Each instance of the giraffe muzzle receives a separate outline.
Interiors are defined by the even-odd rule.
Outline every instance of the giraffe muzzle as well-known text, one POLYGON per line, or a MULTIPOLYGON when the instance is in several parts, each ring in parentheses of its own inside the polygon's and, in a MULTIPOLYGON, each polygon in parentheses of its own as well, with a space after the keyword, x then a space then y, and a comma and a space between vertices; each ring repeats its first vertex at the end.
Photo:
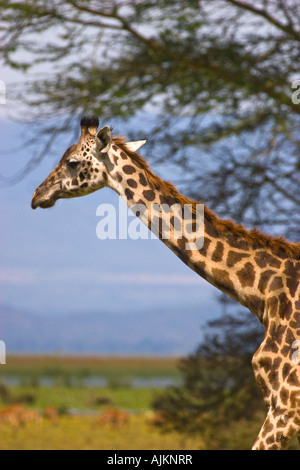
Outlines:
POLYGON ((31 203, 31 207, 33 210, 37 209, 38 205, 34 200, 34 198, 32 198, 31 203))
POLYGON ((36 190, 31 200, 31 208, 35 210, 36 209, 39 207, 39 204, 37 196, 37 192, 36 190))
POLYGON ((35 192, 32 198, 31 202, 31 206, 34 210, 38 208, 39 207, 43 209, 51 208, 55 205, 57 198, 56 196, 55 198, 55 193, 50 196, 46 197, 45 196, 38 188, 35 192))
POLYGON ((55 201, 53 200, 43 201, 39 201, 38 198, 34 197, 33 197, 31 202, 31 206, 34 210, 38 208, 39 207, 43 209, 49 208, 54 206, 55 205, 55 201))

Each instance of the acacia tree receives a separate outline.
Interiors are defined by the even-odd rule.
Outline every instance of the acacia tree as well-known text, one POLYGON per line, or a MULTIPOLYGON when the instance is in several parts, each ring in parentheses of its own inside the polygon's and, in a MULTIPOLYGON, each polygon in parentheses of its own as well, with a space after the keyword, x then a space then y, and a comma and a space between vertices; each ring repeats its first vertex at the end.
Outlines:
POLYGON ((262 328, 258 330, 254 317, 248 312, 243 312, 239 315, 223 314, 222 318, 209 322, 206 335, 195 351, 180 361, 179 366, 182 378, 182 384, 175 386, 171 386, 157 394, 152 403, 153 408, 156 412, 153 424, 164 431, 176 431, 185 435, 199 435, 203 444, 208 448, 248 448, 256 431, 254 428, 261 419, 259 415, 264 409, 260 392, 257 387, 250 366, 253 351, 261 341, 263 336, 262 328))
POLYGON ((176 183, 190 196, 208 202, 222 216, 232 216, 238 221, 286 234, 292 239, 299 239, 300 200, 299 185, 300 162, 299 157, 300 144, 299 137, 300 106, 292 98, 292 81, 299 78, 300 48, 300 5, 298 0, 194 0, 175 2, 168 0, 34 0, 13 1, 0 0, 1 18, 0 23, 1 59, 6 65, 26 71, 27 82, 8 90, 8 98, 22 104, 19 119, 35 123, 47 137, 47 143, 39 158, 31 159, 17 178, 24 176, 43 156, 60 133, 71 131, 81 115, 87 112, 99 115, 104 123, 118 123, 142 112, 137 137, 148 138, 152 144, 148 149, 149 157, 158 163, 167 162, 178 167, 176 183))
MULTIPOLYGON (((299 136, 300 106, 293 98, 292 82, 300 77, 300 2, 296 0, 152 0, 0 0, 0 61, 8 66, 21 70, 27 81, 7 88, 12 118, 28 122, 34 131, 33 139, 28 138, 27 145, 36 144, 36 134, 43 136, 44 145, 38 156, 30 159, 22 171, 9 181, 19 181, 49 152, 58 136, 77 131, 79 117, 86 113, 98 115, 104 124, 117 124, 138 114, 139 121, 127 126, 133 139, 148 138, 148 159, 163 172, 166 163, 173 173, 173 179, 188 196, 205 202, 221 216, 230 216, 236 220, 288 236, 290 240, 300 239, 300 140, 299 136)), ((164 413, 170 426, 191 432, 206 431, 210 440, 215 424, 231 418, 236 419, 253 412, 258 401, 250 367, 250 350, 240 350, 244 344, 251 345, 252 354, 258 330, 243 330, 245 325, 250 325, 244 317, 242 322, 226 317, 225 322, 216 324, 225 333, 224 340, 208 338, 195 353, 182 361, 183 387, 169 390, 156 400, 156 408, 164 413), (255 407, 248 407, 249 400, 255 407)))

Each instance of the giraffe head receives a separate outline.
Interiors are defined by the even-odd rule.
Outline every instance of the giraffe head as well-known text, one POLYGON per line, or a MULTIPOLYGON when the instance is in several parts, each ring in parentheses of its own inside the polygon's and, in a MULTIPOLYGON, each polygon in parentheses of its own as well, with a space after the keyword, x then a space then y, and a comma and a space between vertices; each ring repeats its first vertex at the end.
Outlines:
MULTIPOLYGON (((81 121, 81 135, 77 144, 73 145, 67 150, 58 164, 45 180, 36 190, 33 196, 31 203, 32 208, 50 208, 55 204, 58 199, 78 197, 86 195, 98 190, 108 185, 108 176, 113 166, 111 162, 110 151, 112 144, 112 139, 110 127, 103 127, 98 131, 99 122, 98 118, 83 118, 81 121)), ((128 148, 136 149, 143 144, 132 142, 128 144, 128 148)))
POLYGON ((111 133, 109 128, 105 127, 97 132, 99 121, 95 118, 83 118, 81 121, 81 135, 77 144, 71 146, 65 153, 58 164, 41 185, 37 189, 34 194, 31 203, 33 210, 38 207, 47 208, 54 206, 57 200, 61 198, 69 198, 82 196, 93 192, 105 186, 107 178, 106 172, 105 157, 110 146, 111 140, 111 133))

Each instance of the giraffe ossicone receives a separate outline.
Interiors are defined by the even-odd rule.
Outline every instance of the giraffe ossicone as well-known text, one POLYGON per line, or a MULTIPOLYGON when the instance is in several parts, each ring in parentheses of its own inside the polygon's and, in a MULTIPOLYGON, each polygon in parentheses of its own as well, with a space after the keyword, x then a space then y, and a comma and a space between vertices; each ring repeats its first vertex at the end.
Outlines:
POLYGON ((137 152, 142 146, 146 144, 147 140, 138 140, 140 141, 127 142, 126 145, 129 151, 133 152, 137 152))
POLYGON ((248 308, 265 327, 265 338, 253 357, 252 363, 256 380, 268 407, 268 413, 253 449, 272 450, 286 448, 289 440, 293 435, 300 434, 300 365, 295 347, 300 339, 300 243, 290 243, 282 238, 275 238, 261 233, 255 229, 249 231, 229 220, 221 220, 204 205, 204 230, 203 245, 187 250, 187 236, 177 236, 182 223, 182 213, 186 205, 190 205, 190 231, 195 232, 195 239, 200 228, 196 218, 197 203, 180 194, 174 186, 155 175, 137 151, 146 141, 141 141, 126 143, 124 139, 112 136, 109 126, 98 130, 99 122, 97 118, 84 118, 81 122, 81 135, 77 144, 68 148, 57 166, 35 192, 31 204, 33 209, 52 207, 58 199, 79 197, 87 195, 104 187, 109 187, 120 195, 132 210, 138 205, 147 208, 157 204, 161 209, 152 217, 144 216, 143 223, 151 229, 151 219, 155 218, 156 235, 190 268, 210 283, 248 308), (171 222, 166 228, 166 219, 171 222), (169 237, 165 237, 167 229, 169 237))

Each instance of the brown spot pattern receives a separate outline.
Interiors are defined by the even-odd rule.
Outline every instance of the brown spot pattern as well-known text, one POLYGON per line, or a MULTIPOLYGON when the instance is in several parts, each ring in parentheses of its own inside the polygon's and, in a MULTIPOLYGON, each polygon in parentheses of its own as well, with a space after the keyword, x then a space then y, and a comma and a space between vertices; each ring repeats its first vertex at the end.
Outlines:
POLYGON ((289 290, 292 297, 296 297, 295 296, 300 280, 300 264, 299 262, 295 262, 288 260, 290 261, 286 261, 285 266, 284 274, 287 276, 287 286, 289 290))
POLYGON ((205 237, 204 239, 204 243, 202 248, 199 251, 200 254, 205 257, 207 256, 207 251, 212 242, 211 241, 209 238, 205 237))
POLYGON ((212 255, 212 261, 217 262, 218 262, 222 261, 224 250, 224 245, 222 242, 218 241, 215 249, 212 255))
POLYGON ((234 286, 227 271, 215 268, 211 270, 214 278, 214 282, 216 286, 222 290, 230 291, 234 291, 234 286))
POLYGON ((143 173, 140 173, 139 176, 139 182, 142 186, 146 187, 148 184, 146 179, 143 173))
POLYGON ((264 294, 271 276, 274 274, 275 274, 275 272, 271 270, 266 270, 261 274, 259 282, 258 287, 261 293, 264 294))
POLYGON ((128 185, 132 188, 136 189, 137 187, 138 186, 136 181, 132 179, 128 179, 127 182, 128 185))
POLYGON ((133 199, 134 195, 134 193, 128 188, 125 189, 125 194, 127 198, 128 201, 133 199))
POLYGON ((273 280, 269 288, 269 291, 275 291, 280 289, 283 288, 283 282, 281 277, 277 276, 273 279, 273 280))
POLYGON ((145 190, 143 191, 143 195, 149 202, 153 202, 155 199, 155 192, 152 190, 145 190))
POLYGON ((123 168, 124 173, 128 174, 129 175, 130 175, 136 172, 136 169, 131 165, 125 165, 123 168))
POLYGON ((227 265, 228 267, 232 267, 238 262, 245 258, 249 258, 249 254, 247 253, 242 253, 234 251, 229 251, 227 258, 227 265))
POLYGON ((248 261, 242 269, 241 269, 236 273, 240 283, 242 287, 252 287, 254 283, 255 279, 255 271, 253 265, 249 262, 248 261))
POLYGON ((281 262, 276 258, 267 252, 265 251, 258 251, 255 255, 254 259, 255 259, 256 264, 261 268, 272 267, 276 268, 280 268, 281 264, 281 262))

